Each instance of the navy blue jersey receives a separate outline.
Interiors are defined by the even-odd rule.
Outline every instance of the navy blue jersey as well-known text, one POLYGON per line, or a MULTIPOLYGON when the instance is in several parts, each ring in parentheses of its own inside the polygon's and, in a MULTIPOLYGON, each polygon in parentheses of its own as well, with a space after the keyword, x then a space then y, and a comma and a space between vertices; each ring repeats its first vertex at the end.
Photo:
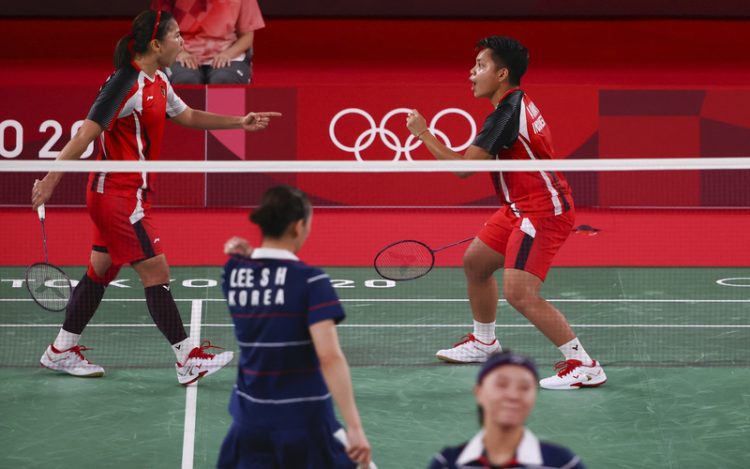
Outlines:
POLYGON ((320 370, 320 366, 309 331, 311 325, 324 320, 342 321, 345 315, 327 274, 300 261, 289 251, 258 247, 251 258, 233 256, 224 266, 222 286, 233 321, 240 349, 237 382, 230 400, 230 411, 236 422, 245 425, 273 428, 291 428, 326 423, 335 430, 341 426, 335 419, 331 396, 320 370))
POLYGON ((467 443, 454 447, 445 448, 433 457, 428 469, 510 469, 523 468, 546 469, 586 469, 580 458, 564 447, 540 441, 530 430, 526 429, 513 460, 501 466, 492 466, 487 457, 483 442, 484 431, 481 431, 467 443))

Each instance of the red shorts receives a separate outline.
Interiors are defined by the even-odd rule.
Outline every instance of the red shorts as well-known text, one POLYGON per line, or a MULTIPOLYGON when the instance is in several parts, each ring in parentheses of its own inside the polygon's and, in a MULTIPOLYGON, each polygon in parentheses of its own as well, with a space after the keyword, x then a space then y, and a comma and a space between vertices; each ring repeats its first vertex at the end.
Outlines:
POLYGON ((477 235, 481 241, 494 250, 504 255, 504 268, 522 270, 535 275, 544 281, 551 265, 552 260, 572 231, 574 225, 575 213, 573 209, 557 216, 535 217, 516 217, 507 205, 494 213, 477 235))
POLYGON ((94 251, 108 252, 115 266, 140 261, 162 254, 161 243, 152 222, 150 215, 150 203, 139 199, 135 194, 132 198, 128 197, 114 196, 88 191, 87 196, 87 205, 89 214, 94 224, 93 239, 92 243, 94 251))

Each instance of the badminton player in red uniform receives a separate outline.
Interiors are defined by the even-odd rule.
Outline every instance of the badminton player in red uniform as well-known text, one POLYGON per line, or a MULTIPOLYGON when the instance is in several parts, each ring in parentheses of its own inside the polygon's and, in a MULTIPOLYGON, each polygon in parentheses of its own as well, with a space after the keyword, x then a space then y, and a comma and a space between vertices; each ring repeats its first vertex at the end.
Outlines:
MULTIPOLYGON (((154 176, 144 173, 117 173, 97 172, 90 175, 87 191, 87 208, 94 225, 91 257, 87 272, 76 287, 68 304, 63 325, 57 337, 41 357, 41 364, 47 368, 77 376, 103 376, 103 368, 87 361, 81 353, 87 349, 79 344, 80 335, 93 316, 104 294, 105 288, 116 276, 122 265, 131 264, 143 283, 148 309, 156 325, 170 343, 177 357, 176 369, 179 383, 188 384, 223 367, 232 359, 231 351, 214 355, 205 351, 212 346, 198 346, 188 337, 170 289, 169 269, 151 213, 150 200, 154 176)), ((184 46, 177 23, 168 12, 146 11, 134 18, 131 32, 118 42, 114 55, 115 71, 103 85, 81 128, 60 153, 58 160, 77 160, 94 139, 100 138, 99 160, 158 160, 166 117, 185 127, 199 129, 240 129, 255 131, 266 128, 271 118, 281 114, 270 112, 249 113, 245 116, 218 115, 189 108, 175 93, 161 69, 172 64, 184 46)), ((63 174, 51 172, 33 186, 32 203, 34 209, 48 201, 63 174)))
MULTIPOLYGON (((493 274, 503 267, 503 292, 507 302, 533 323, 563 353, 564 359, 556 365, 557 373, 540 381, 541 387, 551 389, 575 389, 599 386, 607 380, 601 365, 588 355, 562 313, 538 295, 554 256, 570 234, 576 216, 570 189, 562 174, 548 171, 497 173, 489 175, 502 206, 485 224, 464 255, 464 268, 474 321, 474 331, 462 342, 449 349, 437 351, 437 357, 444 361, 461 363, 485 361, 490 354, 501 349, 494 332, 498 302, 498 288, 493 274)), ((496 159, 531 160, 553 158, 550 130, 539 110, 519 85, 528 65, 528 50, 516 40, 506 37, 492 36, 479 41, 476 62, 470 73, 470 80, 474 97, 489 99, 495 109, 486 119, 478 136, 464 154, 456 153, 439 141, 428 129, 425 119, 415 109, 407 116, 407 126, 412 134, 418 137, 435 157, 442 160, 473 160, 496 159)))

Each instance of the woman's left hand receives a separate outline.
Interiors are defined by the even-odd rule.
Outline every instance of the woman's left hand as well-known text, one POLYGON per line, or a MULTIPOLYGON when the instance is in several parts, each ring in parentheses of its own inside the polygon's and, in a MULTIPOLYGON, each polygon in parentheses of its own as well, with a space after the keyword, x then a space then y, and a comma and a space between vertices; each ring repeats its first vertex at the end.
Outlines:
POLYGON ((243 118, 242 124, 242 128, 247 131, 256 131, 264 129, 269 125, 271 118, 283 116, 278 112, 251 112, 243 118))

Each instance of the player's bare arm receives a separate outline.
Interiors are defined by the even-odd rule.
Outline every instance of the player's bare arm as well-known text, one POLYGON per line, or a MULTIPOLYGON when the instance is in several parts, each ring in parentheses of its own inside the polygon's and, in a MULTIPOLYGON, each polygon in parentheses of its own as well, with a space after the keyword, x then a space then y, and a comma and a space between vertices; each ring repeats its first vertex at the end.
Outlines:
MULTIPOLYGON (((92 120, 86 119, 81 127, 61 151, 56 160, 75 160, 79 159, 89 145, 101 134, 102 130, 101 126, 92 120)), ((41 205, 47 202, 50 198, 63 175, 61 172, 50 172, 41 180, 36 180, 32 190, 32 208, 35 210, 41 205)))
POLYGON ((346 423, 349 446, 346 452, 352 460, 366 467, 369 463, 371 458, 371 450, 370 445, 364 433, 359 414, 355 403, 348 363, 340 347, 335 324, 332 320, 326 320, 313 324, 310 328, 310 333, 320 363, 321 371, 328 387, 346 423))
MULTIPOLYGON (((454 151, 445 145, 430 132, 423 116, 415 109, 408 114, 406 123, 407 127, 412 134, 423 142, 430 153, 438 160, 483 160, 494 158, 485 149, 472 145, 462 154, 454 151)), ((470 172, 455 172, 458 177, 464 178, 474 174, 470 172)))
POLYGON ((178 115, 172 118, 173 121, 185 127, 204 130, 227 129, 243 129, 247 131, 255 131, 262 130, 268 127, 272 118, 283 116, 278 112, 251 112, 244 116, 236 116, 222 115, 194 109, 188 108, 178 115))

